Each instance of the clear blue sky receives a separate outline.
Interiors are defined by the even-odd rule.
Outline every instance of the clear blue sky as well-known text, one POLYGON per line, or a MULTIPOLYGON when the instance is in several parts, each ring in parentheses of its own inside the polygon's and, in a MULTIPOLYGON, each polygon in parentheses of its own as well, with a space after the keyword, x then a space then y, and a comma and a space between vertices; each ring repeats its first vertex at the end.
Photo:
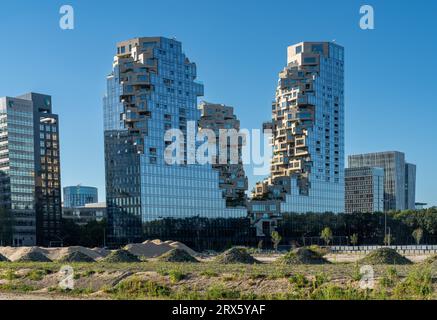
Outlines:
MULTIPOLYGON (((98 0, 66 1, 15 1, 1 1, 0 8, 0 96, 12 96, 31 91, 53 95, 54 111, 60 115, 62 179, 62 186, 80 184, 98 186, 101 199, 104 195, 104 169, 102 115, 102 100, 105 90, 105 77, 110 71, 117 41, 139 36, 161 36, 174 37, 183 42, 184 52, 198 65, 198 77, 205 85, 205 100, 233 105, 244 128, 260 128, 263 121, 269 119, 278 73, 286 65, 286 46, 301 41, 335 40, 346 48, 346 154, 391 150, 405 151, 408 161, 417 164, 417 200, 437 205, 436 134, 437 112, 437 61, 436 56, 437 2, 432 0, 400 1, 315 0, 311 1, 224 1, 179 1, 102 1, 98 0), (375 10, 375 30, 365 32, 359 28, 359 7, 364 4, 372 4, 375 10), (59 8, 64 4, 71 4, 75 10, 75 30, 65 32, 59 28, 59 8)), ((251 184, 257 178, 250 177, 251 184)))

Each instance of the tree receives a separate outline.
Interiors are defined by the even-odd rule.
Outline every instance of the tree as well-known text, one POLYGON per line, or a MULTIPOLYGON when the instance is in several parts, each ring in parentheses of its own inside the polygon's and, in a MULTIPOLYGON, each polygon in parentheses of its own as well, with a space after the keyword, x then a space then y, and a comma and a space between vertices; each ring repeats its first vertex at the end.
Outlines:
POLYGON ((13 229, 13 217, 10 212, 10 211, 5 208, 0 208, 0 246, 3 246, 12 245, 13 229))
POLYGON ((423 229, 419 227, 420 228, 415 229, 412 233, 412 235, 415 240, 417 245, 419 245, 422 239, 423 235, 423 229))
POLYGON ((358 242, 358 240, 359 238, 357 233, 355 233, 351 235, 350 239, 350 243, 354 246, 356 246, 358 242))
POLYGON ((271 236, 271 237, 275 251, 279 250, 278 249, 278 246, 282 239, 282 238, 278 232, 276 231, 272 231, 271 236))
POLYGON ((326 227, 322 230, 320 238, 324 240, 326 245, 329 246, 330 243, 333 237, 333 235, 332 230, 328 227, 326 227))
POLYGON ((261 251, 262 251, 263 247, 263 240, 260 240, 258 243, 258 250, 261 251))

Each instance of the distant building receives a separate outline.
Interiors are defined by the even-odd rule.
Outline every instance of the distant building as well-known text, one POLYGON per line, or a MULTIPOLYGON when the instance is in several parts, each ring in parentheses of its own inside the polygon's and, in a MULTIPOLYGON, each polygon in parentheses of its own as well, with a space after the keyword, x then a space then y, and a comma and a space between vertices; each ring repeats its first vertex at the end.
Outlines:
POLYGON ((416 185, 416 165, 408 163, 406 163, 405 168, 405 209, 415 210, 416 185))
POLYGON ((95 221, 100 222, 107 218, 106 207, 106 203, 102 202, 103 203, 89 203, 84 206, 80 207, 72 207, 68 208, 64 207, 63 210, 63 219, 70 220, 79 225, 85 225, 91 221, 95 221))
POLYGON ((428 204, 429 203, 425 203, 417 202, 415 204, 415 209, 417 210, 421 210, 425 209, 428 204))
POLYGON ((60 164, 59 143, 59 129, 58 116, 52 113, 52 106, 51 97, 47 95, 34 93, 29 93, 15 98, 8 97, 0 98, 0 206, 10 211, 13 219, 13 225, 11 245, 16 246, 51 245, 59 241, 61 216, 60 164))
POLYGON ((384 169, 371 167, 363 167, 361 168, 349 168, 345 170, 345 213, 355 213, 359 212, 363 213, 384 212, 384 169))
POLYGON ((256 236, 259 237, 270 237, 271 233, 277 229, 278 223, 282 218, 282 216, 280 213, 280 200, 268 199, 270 200, 251 200, 248 204, 248 211, 252 214, 250 215, 251 221, 251 225, 255 228, 256 236))
POLYGON ((352 155, 348 156, 349 168, 374 167, 379 167, 384 169, 384 211, 397 210, 404 210, 410 208, 414 202, 415 194, 415 166, 405 162, 405 154, 397 151, 393 151, 391 152, 384 152, 364 154, 352 155))
POLYGON ((63 188, 64 199, 63 206, 65 208, 69 208, 82 207, 90 203, 98 203, 98 189, 94 187, 84 186, 79 185, 77 186, 69 186, 63 188))

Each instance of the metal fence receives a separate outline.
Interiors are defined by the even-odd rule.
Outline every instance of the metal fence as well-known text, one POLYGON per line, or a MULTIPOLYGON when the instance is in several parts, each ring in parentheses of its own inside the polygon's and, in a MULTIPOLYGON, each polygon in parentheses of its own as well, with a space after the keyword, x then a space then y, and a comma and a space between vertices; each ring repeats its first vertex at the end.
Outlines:
POLYGON ((402 254, 409 254, 413 255, 426 254, 433 254, 437 253, 437 245, 403 245, 381 246, 368 246, 365 245, 361 246, 335 246, 329 247, 333 253, 355 253, 357 254, 368 253, 377 249, 382 248, 389 248, 393 249, 402 254))

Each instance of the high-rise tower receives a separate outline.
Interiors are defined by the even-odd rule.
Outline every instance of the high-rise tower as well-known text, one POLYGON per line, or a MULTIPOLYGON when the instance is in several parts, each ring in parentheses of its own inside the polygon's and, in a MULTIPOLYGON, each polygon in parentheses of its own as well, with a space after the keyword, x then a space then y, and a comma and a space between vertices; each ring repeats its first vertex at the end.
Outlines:
MULTIPOLYGON (((219 185, 219 172, 208 165, 190 164, 186 162, 173 165, 167 163, 164 157, 166 148, 174 142, 165 138, 165 133, 171 129, 180 130, 186 138, 189 130, 197 131, 197 125, 200 115, 197 105, 198 97, 203 95, 203 85, 195 81, 196 77, 196 65, 189 60, 182 51, 182 44, 176 40, 160 37, 134 38, 118 43, 112 72, 107 79, 107 93, 104 99, 104 121, 106 184, 109 230, 109 242, 120 243, 142 240, 150 235, 144 230, 161 231, 162 227, 152 222, 169 221, 193 217, 212 218, 246 218, 247 210, 241 206, 227 208, 225 199, 219 185)), ((189 155, 187 143, 183 145, 185 160, 189 155)), ((197 226, 189 226, 193 231, 197 226)), ((199 230, 198 237, 203 236, 199 230)))
POLYGON ((273 129, 273 155, 270 178, 256 186, 254 194, 257 198, 281 199, 281 212, 332 212, 339 213, 344 211, 344 48, 332 42, 303 42, 288 47, 287 66, 280 72, 275 101, 272 106, 272 122, 264 126, 273 129))

